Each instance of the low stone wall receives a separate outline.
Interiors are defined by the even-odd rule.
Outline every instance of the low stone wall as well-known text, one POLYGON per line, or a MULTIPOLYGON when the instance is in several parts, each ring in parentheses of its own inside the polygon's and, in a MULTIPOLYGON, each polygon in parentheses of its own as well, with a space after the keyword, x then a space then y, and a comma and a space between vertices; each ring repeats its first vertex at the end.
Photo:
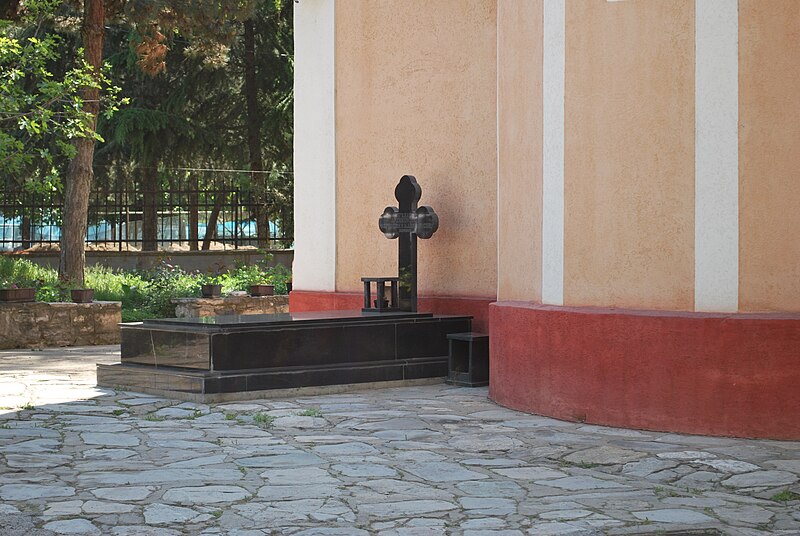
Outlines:
POLYGON ((176 307, 176 318, 193 318, 205 316, 284 313, 288 311, 288 295, 277 296, 254 297, 248 296, 229 296, 218 298, 182 298, 170 300, 176 307))
POLYGON ((120 332, 118 325, 121 321, 121 302, 96 302, 84 304, 68 303, 50 303, 36 302, 16 303, 0 302, 0 349, 119 344, 120 332))

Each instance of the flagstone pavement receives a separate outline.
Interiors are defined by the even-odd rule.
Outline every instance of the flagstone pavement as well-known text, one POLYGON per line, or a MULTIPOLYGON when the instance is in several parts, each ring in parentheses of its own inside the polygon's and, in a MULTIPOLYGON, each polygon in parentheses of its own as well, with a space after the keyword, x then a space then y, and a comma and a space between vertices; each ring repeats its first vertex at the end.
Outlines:
POLYGON ((234 535, 464 535, 725 534, 729 535, 800 534, 800 443, 706 437, 617 429, 555 420, 504 409, 487 399, 487 390, 436 385, 360 391, 343 394, 204 405, 94 387, 94 363, 118 361, 118 346, 0 352, 0 535, 96 534, 121 536, 234 535))

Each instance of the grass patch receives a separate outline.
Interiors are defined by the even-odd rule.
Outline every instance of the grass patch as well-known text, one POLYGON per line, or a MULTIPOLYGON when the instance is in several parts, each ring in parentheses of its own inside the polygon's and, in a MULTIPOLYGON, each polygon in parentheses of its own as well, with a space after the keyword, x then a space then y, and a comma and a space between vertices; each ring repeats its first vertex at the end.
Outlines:
POLYGON ((772 496, 771 500, 778 502, 788 502, 793 501, 800 500, 800 494, 799 494, 787 489, 777 493, 772 496))
POLYGON ((127 411, 123 409, 116 409, 112 411, 112 414, 115 416, 119 416, 125 413, 127 411))
POLYGON ((228 420, 236 420, 236 414, 234 413, 225 413, 225 419, 228 420))
MULTIPOLYGON (((272 267, 267 265, 272 256, 268 254, 259 261, 251 265, 238 264, 228 272, 212 276, 198 272, 188 272, 177 266, 164 261, 151 270, 124 271, 98 266, 87 267, 85 273, 85 287, 95 289, 95 301, 118 301, 122 303, 122 322, 131 322, 154 318, 175 317, 175 309, 171 299, 186 297, 199 297, 201 285, 211 281, 222 284, 224 293, 247 290, 250 284, 261 283, 275 285, 276 294, 285 294, 286 284, 291 278, 291 271, 282 265, 272 267)), ((14 284, 20 287, 32 287, 36 289, 36 300, 44 302, 71 302, 69 291, 71 287, 60 282, 55 269, 40 266, 27 259, 0 257, 0 288, 14 284)))
POLYGON ((668 497, 680 497, 680 494, 672 490, 668 490, 661 486, 655 486, 653 492, 654 490, 655 495, 661 498, 668 497))
POLYGON ((217 510, 210 513, 215 518, 219 519, 223 514, 223 511, 221 510, 217 510))
POLYGON ((166 417, 157 415, 153 413, 148 413, 150 414, 145 415, 144 419, 147 421, 156 422, 161 422, 166 420, 166 417))
POLYGON ((322 411, 318 408, 309 408, 297 414, 300 416, 317 417, 321 417, 322 415, 322 411))
POLYGON ((271 427, 274 421, 275 421, 275 417, 261 412, 259 412, 253 415, 253 422, 258 425, 262 427, 267 428, 271 427))

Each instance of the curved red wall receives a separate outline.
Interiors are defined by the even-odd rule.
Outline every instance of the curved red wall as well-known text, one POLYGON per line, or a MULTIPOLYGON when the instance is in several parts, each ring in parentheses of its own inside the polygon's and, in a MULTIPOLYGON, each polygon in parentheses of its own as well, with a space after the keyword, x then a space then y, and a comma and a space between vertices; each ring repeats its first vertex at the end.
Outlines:
POLYGON ((557 307, 518 302, 497 302, 490 305, 490 397, 500 404, 520 410, 568 420, 623 427, 713 435, 786 439, 800 439, 800 315, 764 314, 738 314, 734 315, 557 307))

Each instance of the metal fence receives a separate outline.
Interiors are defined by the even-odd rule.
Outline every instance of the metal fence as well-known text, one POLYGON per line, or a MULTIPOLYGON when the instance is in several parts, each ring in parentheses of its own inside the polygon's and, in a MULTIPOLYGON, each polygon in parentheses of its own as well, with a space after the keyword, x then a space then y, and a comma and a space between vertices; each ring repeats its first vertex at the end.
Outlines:
MULTIPOLYGON (((234 249, 254 247, 284 248, 292 246, 292 207, 270 202, 268 194, 258 194, 242 176, 219 177, 202 174, 161 181, 160 187, 147 189, 134 182, 95 187, 90 195, 88 225, 86 239, 88 249, 100 249, 108 251, 234 249), (263 218, 262 225, 258 225, 258 218, 263 218)), ((62 194, 34 192, 10 181, 3 181, 0 193, 0 250, 11 251, 59 244, 61 234, 62 194)))

